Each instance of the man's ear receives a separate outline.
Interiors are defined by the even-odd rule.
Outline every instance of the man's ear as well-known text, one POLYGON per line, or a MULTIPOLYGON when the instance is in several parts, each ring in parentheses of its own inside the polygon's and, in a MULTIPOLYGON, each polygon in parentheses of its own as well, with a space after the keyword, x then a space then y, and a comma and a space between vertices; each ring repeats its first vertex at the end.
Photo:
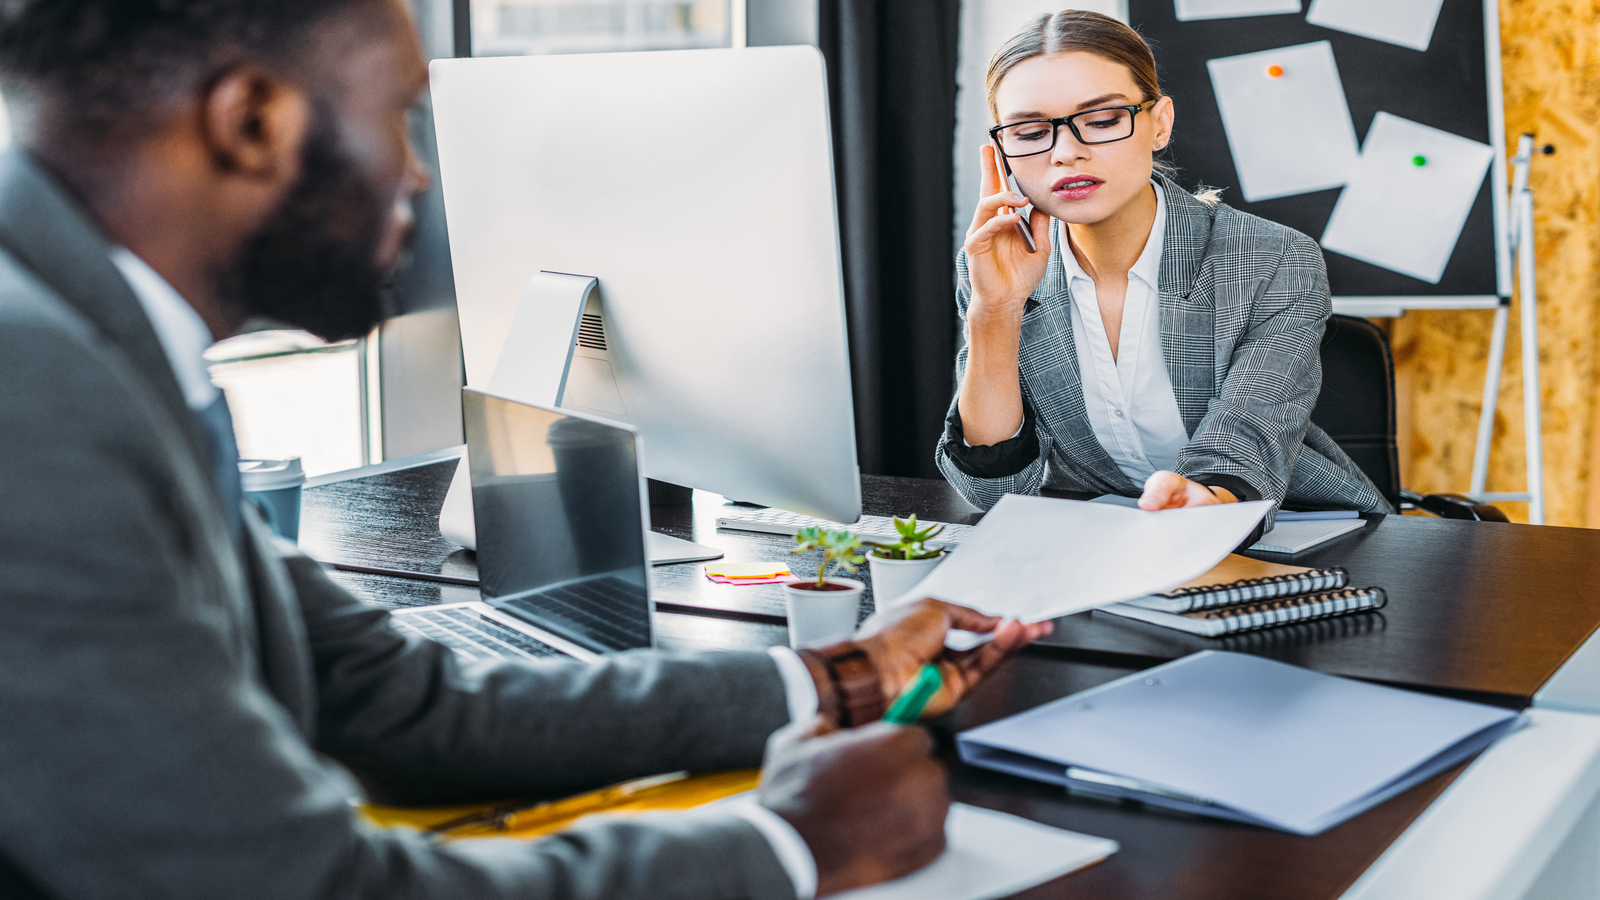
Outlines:
POLYGON ((212 158, 223 171, 253 179, 289 181, 297 177, 301 149, 310 123, 310 103, 303 93, 269 71, 259 66, 243 65, 227 72, 213 83, 203 98, 201 133, 212 158))

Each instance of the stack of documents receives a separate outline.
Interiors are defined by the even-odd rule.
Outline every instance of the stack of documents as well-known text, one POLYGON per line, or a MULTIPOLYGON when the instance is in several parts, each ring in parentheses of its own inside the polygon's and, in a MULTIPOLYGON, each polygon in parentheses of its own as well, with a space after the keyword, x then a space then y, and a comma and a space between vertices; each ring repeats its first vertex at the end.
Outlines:
POLYGON ((1074 791, 1119 798, 1306 835, 1315 835, 1462 762, 1525 722, 1525 716, 1513 711, 1352 681, 1253 656, 1207 650, 958 735, 961 758, 970 764, 1065 786, 1074 791))

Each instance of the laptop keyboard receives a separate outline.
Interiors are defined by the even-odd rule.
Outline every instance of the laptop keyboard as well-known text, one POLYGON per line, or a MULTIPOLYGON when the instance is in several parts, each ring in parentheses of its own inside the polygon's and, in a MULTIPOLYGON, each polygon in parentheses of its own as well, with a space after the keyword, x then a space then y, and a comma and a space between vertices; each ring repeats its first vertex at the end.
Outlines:
POLYGON ((569 631, 585 635, 604 646, 617 649, 650 647, 650 628, 648 608, 642 597, 643 589, 614 576, 586 580, 543 590, 531 596, 504 601, 504 606, 520 609, 530 618, 544 623, 556 618, 570 624, 566 629, 552 629, 564 635, 569 631))
POLYGON ((461 608, 429 609, 392 616, 391 621, 404 632, 420 635, 444 645, 469 661, 481 659, 538 659, 554 657, 570 657, 567 653, 521 632, 506 627, 475 612, 461 608))

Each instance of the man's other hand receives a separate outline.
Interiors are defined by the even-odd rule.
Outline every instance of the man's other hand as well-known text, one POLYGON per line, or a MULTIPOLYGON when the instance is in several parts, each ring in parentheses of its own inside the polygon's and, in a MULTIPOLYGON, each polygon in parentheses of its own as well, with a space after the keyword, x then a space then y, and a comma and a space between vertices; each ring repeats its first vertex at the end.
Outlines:
POLYGON ((760 802, 791 824, 809 846, 818 870, 818 897, 887 881, 910 874, 935 860, 945 849, 944 825, 950 802, 946 769, 932 757, 933 740, 924 729, 879 723, 842 731, 821 720, 780 729, 768 742, 760 790, 760 802))
POLYGON ((890 703, 927 662, 939 666, 944 686, 923 710, 925 719, 946 713, 1000 663, 1023 646, 1051 632, 1051 622, 1027 625, 932 599, 925 599, 886 609, 865 622, 854 640, 862 646, 878 669, 885 701, 890 703), (945 647, 946 634, 953 628, 983 634, 994 633, 991 641, 969 651, 953 652, 945 647))

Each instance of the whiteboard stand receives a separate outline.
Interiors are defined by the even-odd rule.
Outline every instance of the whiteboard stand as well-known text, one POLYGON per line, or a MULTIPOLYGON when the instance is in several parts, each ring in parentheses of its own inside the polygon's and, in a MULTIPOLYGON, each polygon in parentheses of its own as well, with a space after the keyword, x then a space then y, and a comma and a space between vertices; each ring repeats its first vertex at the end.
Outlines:
POLYGON ((1533 133, 1521 134, 1514 163, 1509 236, 1511 251, 1514 256, 1521 299, 1521 354, 1523 371, 1527 491, 1516 493, 1491 493, 1486 491, 1489 457, 1509 320, 1509 296, 1496 307, 1469 496, 1481 502, 1529 502, 1529 523, 1544 524, 1544 487, 1542 465, 1542 427, 1538 340, 1533 201, 1528 174, 1535 152, 1547 154, 1554 151, 1550 145, 1535 151, 1533 133))

